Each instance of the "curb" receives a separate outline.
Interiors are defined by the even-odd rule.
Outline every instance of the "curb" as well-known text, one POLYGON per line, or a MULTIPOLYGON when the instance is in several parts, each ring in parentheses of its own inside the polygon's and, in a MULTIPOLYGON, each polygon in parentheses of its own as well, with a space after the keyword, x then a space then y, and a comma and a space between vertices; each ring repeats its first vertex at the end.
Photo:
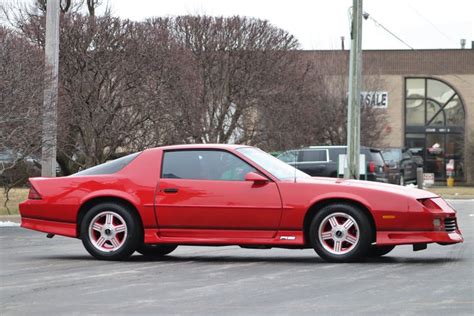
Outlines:
POLYGON ((1 215, 0 218, 0 222, 8 222, 6 221, 17 223, 21 223, 21 217, 18 215, 1 215))
POLYGON ((470 200, 474 199, 474 195, 443 195, 442 197, 443 199, 456 200, 470 200))

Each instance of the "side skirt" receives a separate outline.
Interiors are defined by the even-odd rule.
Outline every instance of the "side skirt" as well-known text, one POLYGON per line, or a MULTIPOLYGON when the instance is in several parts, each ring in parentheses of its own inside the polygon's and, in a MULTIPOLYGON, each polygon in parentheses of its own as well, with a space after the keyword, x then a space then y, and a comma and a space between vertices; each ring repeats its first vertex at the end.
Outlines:
POLYGON ((298 246, 303 247, 305 244, 303 233, 302 231, 279 231, 270 238, 263 238, 258 236, 268 235, 268 232, 236 230, 200 230, 178 229, 166 229, 166 231, 157 229, 145 229, 144 240, 145 244, 169 244, 192 245, 265 245, 278 247, 279 246, 298 246))

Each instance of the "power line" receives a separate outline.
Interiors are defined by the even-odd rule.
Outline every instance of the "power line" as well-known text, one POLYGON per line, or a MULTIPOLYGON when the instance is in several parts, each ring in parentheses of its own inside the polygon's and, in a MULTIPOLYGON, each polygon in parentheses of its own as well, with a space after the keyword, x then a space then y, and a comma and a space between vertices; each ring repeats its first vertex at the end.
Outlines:
MULTIPOLYGON (((414 51, 419 51, 421 50, 417 49, 414 48, 399 37, 392 32, 387 28, 370 16, 370 14, 366 12, 364 12, 363 16, 366 20, 370 18, 376 25, 382 28, 387 32, 409 48, 414 51)), ((467 84, 467 81, 463 78, 456 74, 451 74, 460 80, 466 82, 467 84)), ((428 62, 432 64, 434 64, 433 62, 429 60, 428 62)))
POLYGON ((388 33, 406 46, 410 48, 411 50, 415 50, 414 48, 398 36, 392 32, 387 28, 372 17, 367 13, 365 11, 364 16, 365 20, 366 19, 370 18, 376 25, 376 26, 380 27, 388 33))
POLYGON ((454 39, 442 31, 433 23, 427 18, 423 15, 415 8, 409 4, 408 5, 412 10, 413 11, 428 23, 439 33, 445 37, 447 39, 451 41, 454 41, 454 39))

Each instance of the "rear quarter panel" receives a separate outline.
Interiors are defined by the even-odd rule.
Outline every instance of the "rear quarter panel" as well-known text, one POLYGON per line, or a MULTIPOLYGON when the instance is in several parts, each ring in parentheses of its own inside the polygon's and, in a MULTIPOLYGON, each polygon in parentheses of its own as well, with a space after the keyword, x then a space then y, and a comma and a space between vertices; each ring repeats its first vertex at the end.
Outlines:
POLYGON ((154 199, 158 176, 158 171, 161 157, 159 150, 148 150, 141 154, 122 170, 112 175, 76 176, 53 178, 31 178, 30 182, 42 196, 42 200, 28 200, 20 204, 20 213, 24 217, 72 223, 76 223, 80 206, 94 198, 103 197, 119 198, 127 201, 134 205, 141 217, 145 227, 156 227, 156 221, 154 210, 154 199))

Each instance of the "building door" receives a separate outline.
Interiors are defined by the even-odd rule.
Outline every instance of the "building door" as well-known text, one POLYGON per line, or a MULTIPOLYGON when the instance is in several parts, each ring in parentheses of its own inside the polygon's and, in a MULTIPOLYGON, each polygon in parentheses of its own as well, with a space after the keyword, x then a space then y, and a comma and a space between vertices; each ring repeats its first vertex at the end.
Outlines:
POLYGON ((424 172, 429 173, 434 173, 436 180, 441 180, 445 178, 445 135, 440 133, 431 133, 426 135, 426 140, 424 158, 424 172))
POLYGON ((446 180, 446 164, 452 160, 454 164, 454 177, 459 181, 464 181, 464 135, 465 113, 461 98, 452 86, 440 80, 431 78, 406 78, 405 101, 405 146, 411 149, 416 154, 422 155, 424 162, 424 173, 434 173, 436 180, 446 180))

